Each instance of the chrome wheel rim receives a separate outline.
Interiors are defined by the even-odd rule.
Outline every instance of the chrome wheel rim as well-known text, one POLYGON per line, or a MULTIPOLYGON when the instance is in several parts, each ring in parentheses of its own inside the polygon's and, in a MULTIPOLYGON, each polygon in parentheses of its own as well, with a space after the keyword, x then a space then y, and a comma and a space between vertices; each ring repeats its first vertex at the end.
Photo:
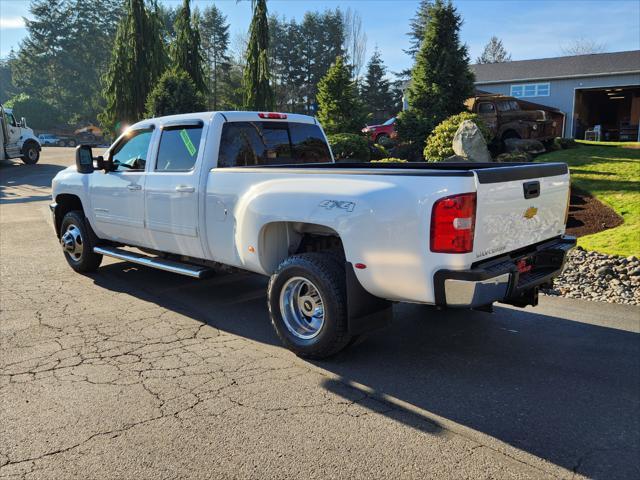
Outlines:
POLYGON ((310 281, 302 277, 293 277, 286 282, 281 290, 280 299, 280 308, 284 322, 288 330, 296 337, 303 340, 310 340, 317 336, 320 332, 324 324, 324 307, 323 300, 316 286, 310 281))
POLYGON ((83 251, 83 244, 84 244, 80 229, 75 224, 70 224, 62 236, 60 240, 63 250, 72 260, 76 262, 80 261, 83 251))
POLYGON ((34 148, 29 148, 27 152, 28 157, 31 161, 35 161, 37 157, 37 150, 34 148))

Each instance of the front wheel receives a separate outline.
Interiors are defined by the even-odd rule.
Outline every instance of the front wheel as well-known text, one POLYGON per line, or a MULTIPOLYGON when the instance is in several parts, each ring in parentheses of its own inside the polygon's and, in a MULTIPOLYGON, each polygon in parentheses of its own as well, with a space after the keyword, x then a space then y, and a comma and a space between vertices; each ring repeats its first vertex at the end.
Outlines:
POLYGON ((32 144, 25 146, 21 159, 23 163, 31 165, 32 164, 36 164, 39 160, 40 152, 37 146, 32 144))
POLYGON ((65 257, 72 269, 79 273, 86 273, 94 271, 99 267, 102 260, 102 256, 93 252, 94 242, 92 232, 87 227, 85 217, 81 211, 70 211, 63 218, 60 230, 61 234, 60 241, 65 257))
POLYGON ((347 302, 344 266, 337 262, 330 254, 308 253, 293 256, 283 261, 269 281, 268 296, 270 315, 275 331, 285 346, 301 357, 320 359, 335 354, 347 346, 351 338, 347 328, 347 302))

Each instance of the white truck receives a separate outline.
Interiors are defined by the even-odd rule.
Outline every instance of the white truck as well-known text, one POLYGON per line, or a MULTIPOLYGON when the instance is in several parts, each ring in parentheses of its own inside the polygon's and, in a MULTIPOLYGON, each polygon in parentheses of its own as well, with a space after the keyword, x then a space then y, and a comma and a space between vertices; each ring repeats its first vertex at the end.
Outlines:
POLYGON ((323 130, 313 117, 292 114, 247 112, 211 112, 147 119, 132 126, 100 157, 94 158, 90 146, 77 147, 76 164, 58 173, 52 182, 52 212, 56 232, 69 265, 78 272, 94 272, 106 256, 198 278, 231 267, 269 276, 268 305, 274 329, 284 344, 298 355, 317 359, 334 354, 367 331, 385 325, 391 318, 393 302, 410 302, 456 308, 490 309, 495 301, 521 306, 536 305, 538 288, 549 283, 561 272, 567 251, 575 245, 575 238, 564 236, 569 196, 569 174, 566 164, 481 164, 475 163, 335 164, 323 130))
POLYGON ((39 139, 34 134, 33 130, 28 127, 24 118, 17 122, 11 109, 5 108, 0 104, 0 161, 15 158, 20 158, 26 164, 34 164, 38 162, 40 156, 41 146, 39 139))

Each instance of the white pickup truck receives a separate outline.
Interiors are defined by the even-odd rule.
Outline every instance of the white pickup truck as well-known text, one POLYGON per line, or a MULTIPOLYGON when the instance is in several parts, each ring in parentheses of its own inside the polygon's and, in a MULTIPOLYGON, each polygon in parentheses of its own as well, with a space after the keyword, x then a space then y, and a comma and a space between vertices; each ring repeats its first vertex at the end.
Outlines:
POLYGON ((315 118, 293 114, 246 112, 212 112, 147 119, 132 126, 100 157, 94 158, 90 148, 82 145, 76 150, 76 164, 57 174, 53 181, 53 221, 67 261, 78 272, 96 271, 104 255, 201 279, 221 268, 233 267, 269 276, 268 305, 274 328, 285 345, 299 355, 318 359, 335 353, 366 332, 390 321, 393 302, 411 302, 445 307, 490 309, 494 301, 523 306, 536 304, 538 287, 549 283, 561 272, 567 251, 575 245, 575 238, 564 236, 569 196, 569 176, 566 164, 482 164, 473 163, 335 164, 325 136, 315 118))

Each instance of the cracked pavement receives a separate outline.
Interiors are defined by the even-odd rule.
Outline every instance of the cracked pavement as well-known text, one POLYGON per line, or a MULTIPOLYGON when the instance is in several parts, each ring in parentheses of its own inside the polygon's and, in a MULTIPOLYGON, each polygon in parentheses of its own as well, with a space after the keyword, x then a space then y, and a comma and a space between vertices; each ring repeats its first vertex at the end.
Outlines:
POLYGON ((496 308, 496 313, 441 312, 424 306, 397 305, 395 324, 331 360, 312 363, 299 359, 279 346, 269 324, 265 293, 266 279, 249 274, 222 274, 202 282, 106 259, 98 272, 89 276, 77 275, 67 266, 47 218, 50 178, 73 159, 72 149, 47 148, 38 165, 0 164, 0 479, 261 478, 640 478, 640 308, 545 297, 537 309, 496 308))

